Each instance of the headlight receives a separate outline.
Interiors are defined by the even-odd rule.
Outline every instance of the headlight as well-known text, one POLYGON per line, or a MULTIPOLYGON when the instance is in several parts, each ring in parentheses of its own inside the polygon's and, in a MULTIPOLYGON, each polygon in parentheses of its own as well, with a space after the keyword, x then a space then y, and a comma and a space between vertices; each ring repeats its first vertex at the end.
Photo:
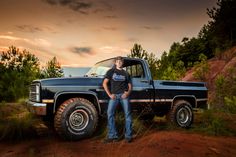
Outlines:
POLYGON ((39 102, 40 100, 40 87, 37 83, 36 88, 36 94, 35 92, 36 96, 36 102, 39 102))
POLYGON ((40 84, 38 83, 33 83, 32 85, 31 83, 29 97, 30 101, 36 102, 40 102, 40 84))

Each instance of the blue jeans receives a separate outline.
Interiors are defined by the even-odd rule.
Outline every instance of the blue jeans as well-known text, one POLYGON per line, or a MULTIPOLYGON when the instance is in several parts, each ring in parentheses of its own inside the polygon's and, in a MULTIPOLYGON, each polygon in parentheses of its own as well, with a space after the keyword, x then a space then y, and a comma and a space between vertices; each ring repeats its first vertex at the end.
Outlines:
POLYGON ((123 93, 121 94, 115 94, 116 98, 114 99, 115 100, 111 99, 109 101, 107 113, 108 119, 108 137, 109 139, 118 138, 117 132, 115 124, 115 110, 119 102, 120 102, 124 111, 125 117, 125 138, 131 138, 132 136, 132 125, 131 110, 128 98, 122 99, 121 97, 123 93))

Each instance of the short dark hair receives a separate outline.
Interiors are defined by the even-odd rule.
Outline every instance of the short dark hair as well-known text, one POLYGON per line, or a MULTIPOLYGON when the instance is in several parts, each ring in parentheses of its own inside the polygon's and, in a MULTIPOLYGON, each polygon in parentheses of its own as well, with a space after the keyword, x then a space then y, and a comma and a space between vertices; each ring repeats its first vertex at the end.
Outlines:
POLYGON ((120 60, 123 62, 124 62, 124 58, 121 56, 117 56, 115 59, 115 61, 120 60))

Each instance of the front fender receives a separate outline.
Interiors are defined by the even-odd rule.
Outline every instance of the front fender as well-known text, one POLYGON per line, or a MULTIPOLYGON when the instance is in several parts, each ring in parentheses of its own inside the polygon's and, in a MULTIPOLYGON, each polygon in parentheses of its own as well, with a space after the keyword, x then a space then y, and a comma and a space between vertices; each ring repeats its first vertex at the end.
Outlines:
MULTIPOLYGON (((54 101, 55 99, 54 104, 53 110, 54 114, 56 110, 57 101, 58 103, 58 98, 64 95, 72 95, 70 94, 77 95, 88 95, 93 96, 97 103, 98 112, 101 113, 101 107, 98 100, 97 93, 96 93, 92 91, 59 91, 61 92, 57 92, 54 97, 54 101)), ((94 105, 96 105, 95 103, 94 105)))

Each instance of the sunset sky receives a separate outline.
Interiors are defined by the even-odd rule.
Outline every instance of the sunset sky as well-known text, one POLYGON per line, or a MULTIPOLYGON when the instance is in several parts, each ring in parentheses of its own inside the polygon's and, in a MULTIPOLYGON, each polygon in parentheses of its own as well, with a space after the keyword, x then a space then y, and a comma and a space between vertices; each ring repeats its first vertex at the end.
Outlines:
POLYGON ((202 26, 210 20, 206 12, 206 8, 211 8, 216 5, 216 0, 0 0, 0 51, 8 49, 9 46, 13 45, 21 49, 26 49, 37 56, 40 60, 41 64, 44 64, 54 56, 56 56, 60 63, 64 66, 89 67, 98 61, 119 55, 126 56, 135 43, 141 44, 146 51, 155 53, 159 58, 163 51, 168 51, 172 43, 181 41, 183 37, 193 37, 197 35, 202 26))

